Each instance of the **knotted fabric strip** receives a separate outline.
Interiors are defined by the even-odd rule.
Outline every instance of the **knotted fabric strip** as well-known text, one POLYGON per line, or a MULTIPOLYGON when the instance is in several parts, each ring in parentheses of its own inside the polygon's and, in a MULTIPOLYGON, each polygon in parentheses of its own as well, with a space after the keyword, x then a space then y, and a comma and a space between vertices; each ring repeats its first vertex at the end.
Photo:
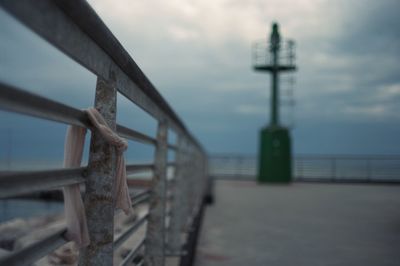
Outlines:
POLYGON ((129 214, 132 210, 132 205, 130 197, 127 183, 126 170, 125 160, 123 154, 126 149, 127 149, 128 145, 126 140, 120 137, 110 128, 105 120, 99 112, 94 108, 90 108, 86 110, 86 111, 93 125, 108 143, 116 148, 116 169, 115 192, 115 207, 123 210, 125 214, 129 214))
MULTIPOLYGON (((127 183, 125 160, 123 154, 127 147, 127 141, 119 137, 107 124, 107 123, 98 111, 94 108, 90 108, 86 111, 94 129, 97 130, 100 134, 108 143, 116 148, 116 174, 114 195, 115 199, 115 207, 123 210, 128 215, 132 210, 132 206, 127 183)), ((66 235, 67 239, 75 242, 78 247, 82 247, 87 246, 90 242, 87 226, 84 207, 80 192, 80 188, 79 184, 76 184, 67 186, 63 188, 66 221, 68 229, 66 235)), ((64 152, 64 168, 71 168, 79 167, 81 163, 85 139, 86 129, 75 125, 70 125, 67 130, 64 152)))
MULTIPOLYGON (((75 242, 78 247, 82 247, 86 246, 90 243, 86 220, 85 211, 80 192, 80 188, 79 183, 63 187, 65 217, 68 230, 67 229, 66 238, 75 242)), ((86 128, 73 125, 67 128, 64 151, 64 168, 72 168, 79 167, 81 164, 86 132, 86 128)))

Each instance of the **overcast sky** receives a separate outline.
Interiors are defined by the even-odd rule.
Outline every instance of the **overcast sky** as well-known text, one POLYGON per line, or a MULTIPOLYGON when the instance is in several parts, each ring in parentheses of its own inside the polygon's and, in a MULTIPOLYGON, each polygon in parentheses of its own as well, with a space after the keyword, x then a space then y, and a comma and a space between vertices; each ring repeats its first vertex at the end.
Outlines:
MULTIPOLYGON (((272 21, 279 22, 282 37, 296 40, 298 70, 294 75, 296 82, 294 88, 294 127, 292 132, 295 153, 342 154, 400 154, 400 15, 400 2, 396 0, 369 1, 365 0, 301 0, 297 1, 283 0, 204 0, 198 1, 176 0, 113 0, 92 0, 91 5, 145 73, 210 153, 230 152, 252 154, 257 153, 258 131, 269 122, 269 103, 270 81, 268 74, 254 73, 251 68, 251 44, 269 35, 272 21)), ((85 108, 93 104, 95 76, 78 65, 25 28, 0 9, 0 80, 79 108, 85 108)), ((38 144, 33 155, 61 154, 65 126, 36 120, 32 123, 20 116, 0 113, 0 117, 4 122, 0 128, 2 150, 7 150, 8 140, 12 139, 14 155, 18 157, 32 143, 52 143, 51 149, 58 152, 38 152, 38 144), (55 133, 43 135, 43 131, 55 133)), ((121 123, 141 128, 145 132, 154 133, 155 123, 144 121, 146 117, 120 97, 118 118, 121 123)), ((287 98, 287 77, 282 77, 282 102, 287 98)), ((283 122, 290 122, 290 107, 283 106, 283 122)))

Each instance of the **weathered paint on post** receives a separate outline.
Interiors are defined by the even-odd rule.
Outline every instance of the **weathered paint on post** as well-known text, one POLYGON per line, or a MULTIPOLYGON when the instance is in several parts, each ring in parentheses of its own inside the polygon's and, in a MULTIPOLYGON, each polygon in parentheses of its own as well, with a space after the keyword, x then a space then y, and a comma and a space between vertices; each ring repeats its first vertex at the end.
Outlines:
MULTIPOLYGON (((113 260, 114 200, 113 196, 116 161, 115 152, 114 148, 105 141, 98 132, 92 131, 88 169, 89 174, 86 180, 86 192, 84 196, 84 202, 86 213, 90 239, 90 244, 88 247, 81 249, 79 263, 80 266, 103 265, 112 265, 113 260)), ((95 100, 95 107, 105 119, 110 127, 115 130, 116 124, 116 91, 112 82, 108 82, 98 77, 97 82, 95 100)))
POLYGON ((165 262, 165 215, 166 193, 166 181, 167 159, 167 136, 168 128, 165 121, 160 121, 158 126, 157 135, 157 141, 155 153, 155 165, 154 174, 152 182, 152 187, 149 205, 149 215, 145 243, 146 250, 145 259, 145 266, 163 266, 165 262))
POLYGON ((182 135, 179 134, 177 144, 178 148, 176 152, 176 167, 174 181, 172 184, 172 189, 173 197, 171 205, 172 210, 170 220, 170 224, 168 232, 168 252, 172 255, 180 255, 181 251, 181 241, 183 213, 182 203, 184 202, 183 193, 182 195, 183 187, 184 169, 183 139, 182 135))

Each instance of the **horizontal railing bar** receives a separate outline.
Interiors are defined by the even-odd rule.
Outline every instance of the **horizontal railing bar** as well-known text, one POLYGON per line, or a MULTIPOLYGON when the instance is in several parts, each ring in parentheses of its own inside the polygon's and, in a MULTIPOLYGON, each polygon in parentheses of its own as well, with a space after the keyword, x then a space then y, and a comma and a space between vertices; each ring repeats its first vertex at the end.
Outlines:
POLYGON ((137 178, 128 178, 127 183, 128 181, 128 186, 144 188, 145 189, 151 188, 152 184, 152 180, 153 176, 151 176, 145 179, 139 177, 137 178))
POLYGON ((82 111, 43 97, 0 82, 0 109, 40 118, 59 122, 67 124, 71 124, 85 127, 89 127, 89 120, 85 113, 82 111))
POLYGON ((78 184, 84 182, 84 178, 87 174, 87 167, 79 167, 81 168, 59 169, 55 170, 39 171, 8 172, 0 174, 0 198, 5 198, 33 192, 42 191, 73 184, 78 184))
POLYGON ((138 262, 136 266, 143 266, 144 264, 144 260, 142 259, 139 263, 138 262))
MULTIPOLYGON (((35 94, 0 82, 0 109, 7 111, 13 112, 36 117, 48 120, 90 128, 91 125, 85 112, 83 111, 66 105, 35 94)), ((153 138, 137 131, 117 124, 117 133, 123 137, 144 143, 153 144, 157 141, 153 138)))
POLYGON ((124 259, 121 263, 120 266, 122 266, 129 265, 132 261, 138 254, 141 249, 144 246, 145 240, 144 238, 136 247, 129 252, 129 253, 124 259))
POLYGON ((169 144, 167 145, 168 149, 169 149, 177 151, 178 150, 178 146, 173 144, 169 144))
MULTIPOLYGON (((150 196, 149 191, 146 193, 138 193, 140 194, 133 196, 135 197, 131 197, 132 205, 131 204, 132 208, 133 208, 142 203, 148 200, 149 200, 150 196)), ((122 209, 119 209, 114 212, 114 215, 117 215, 123 211, 122 209)))
POLYGON ((54 233, 41 240, 30 245, 18 251, 8 254, 5 256, 0 258, 0 265, 15 266, 30 265, 34 262, 53 251, 63 245, 67 243, 68 241, 64 239, 64 235, 66 231, 66 227, 62 229, 58 230, 54 233))
POLYGON ((134 201, 140 198, 145 195, 150 194, 150 189, 146 189, 142 191, 132 197, 131 198, 132 201, 134 201))
POLYGON ((126 170, 127 174, 131 174, 140 172, 153 171, 154 169, 154 164, 131 164, 126 166, 126 170))
MULTIPOLYGON (((134 199, 132 199, 132 206, 131 204, 132 208, 133 208, 140 204, 149 200, 150 199, 150 195, 145 194, 143 195, 144 194, 140 195, 141 196, 134 199)), ((122 213, 122 209, 118 209, 115 213, 115 215, 119 214, 121 211, 122 213)))
POLYGON ((156 139, 154 138, 139 132, 120 125, 117 125, 117 130, 119 135, 128 139, 135 140, 142 143, 155 145, 156 143, 156 139))
POLYGON ((149 200, 150 199, 150 195, 146 195, 141 198, 137 199, 134 202, 133 200, 132 207, 135 207, 140 204, 149 200))
POLYGON ((169 167, 175 167, 176 166, 176 162, 168 162, 167 165, 169 167))
POLYGON ((124 232, 117 238, 114 241, 114 247, 115 249, 122 245, 124 241, 128 239, 132 233, 133 233, 145 222, 148 216, 148 213, 139 218, 130 228, 129 228, 124 232))

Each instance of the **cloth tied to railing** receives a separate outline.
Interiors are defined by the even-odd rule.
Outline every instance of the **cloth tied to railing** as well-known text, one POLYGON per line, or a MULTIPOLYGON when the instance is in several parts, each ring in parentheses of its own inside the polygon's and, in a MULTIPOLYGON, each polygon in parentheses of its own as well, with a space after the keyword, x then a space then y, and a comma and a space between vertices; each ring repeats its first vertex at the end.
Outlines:
MULTIPOLYGON (((123 210, 128 215, 132 210, 132 206, 127 183, 125 160, 123 154, 128 147, 126 140, 120 137, 109 127, 107 123, 98 111, 94 108, 88 108, 86 112, 93 126, 92 130, 97 130, 104 139, 111 145, 115 147, 116 151, 116 174, 114 186, 115 207, 123 210)), ((90 242, 87 226, 84 207, 80 192, 80 188, 79 184, 75 184, 64 187, 64 200, 66 221, 68 229, 66 235, 67 239, 75 242, 78 247, 82 247, 87 246, 90 242)), ((80 167, 81 163, 86 132, 86 128, 70 125, 67 130, 64 153, 64 168, 80 167)))
POLYGON ((116 148, 116 172, 115 193, 116 207, 121 209, 126 213, 124 214, 129 214, 132 210, 132 205, 130 197, 127 183, 126 170, 125 160, 123 154, 127 148, 128 144, 126 140, 120 137, 110 128, 105 120, 98 111, 94 108, 90 108, 86 111, 88 114, 89 118, 94 126, 108 143, 116 148))
MULTIPOLYGON (((77 246, 82 247, 86 246, 90 243, 84 208, 80 192, 80 188, 79 183, 63 187, 64 201, 64 206, 67 228, 66 238, 75 242, 77 246)), ((81 163, 86 132, 86 129, 78 126, 69 126, 67 129, 64 151, 64 168, 79 167, 81 163)))

